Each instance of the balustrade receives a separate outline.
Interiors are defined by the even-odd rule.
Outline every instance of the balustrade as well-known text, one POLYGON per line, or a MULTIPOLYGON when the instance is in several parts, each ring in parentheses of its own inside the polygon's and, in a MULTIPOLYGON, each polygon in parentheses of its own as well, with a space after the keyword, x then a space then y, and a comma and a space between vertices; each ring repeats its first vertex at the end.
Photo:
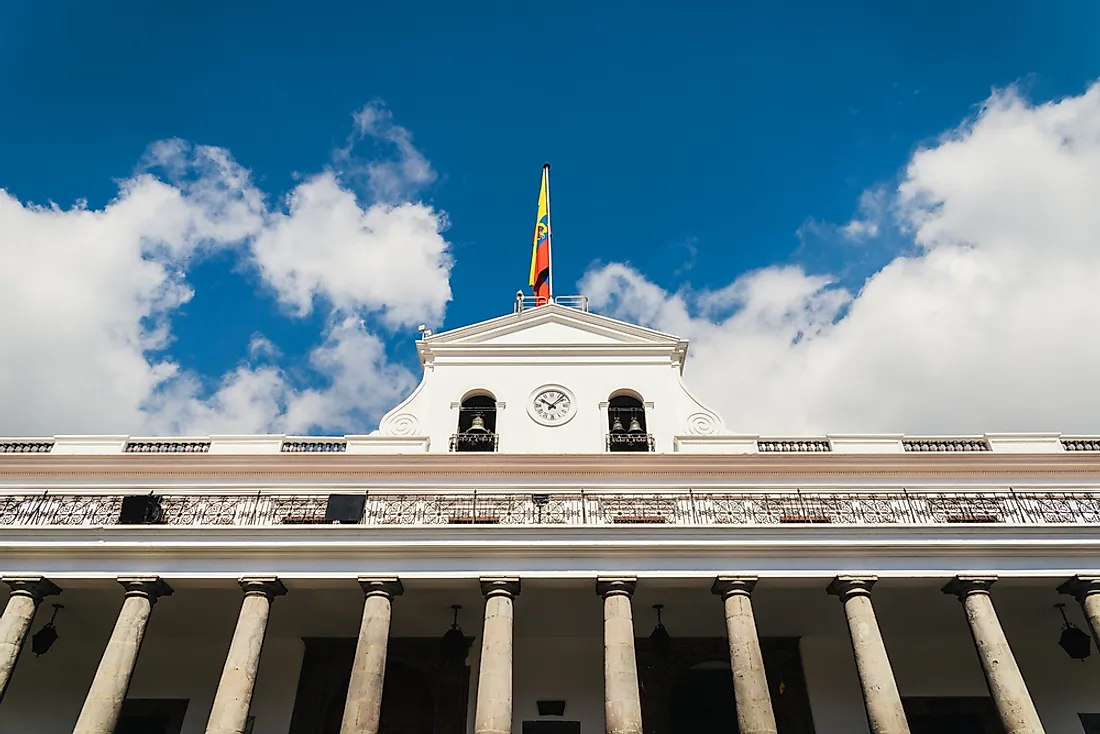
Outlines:
MULTIPOLYGON (((677 492, 626 493, 493 493, 367 494, 363 524, 375 526, 428 525, 737 525, 748 526, 825 524, 844 525, 939 525, 943 524, 1064 525, 1100 524, 1100 492, 771 492, 767 491, 732 493, 688 491, 677 492)), ((154 524, 173 526, 253 526, 325 524, 327 494, 189 494, 154 495, 160 507, 154 524)), ((0 526, 108 526, 118 524, 124 494, 79 494, 46 492, 37 494, 0 494, 0 526)))

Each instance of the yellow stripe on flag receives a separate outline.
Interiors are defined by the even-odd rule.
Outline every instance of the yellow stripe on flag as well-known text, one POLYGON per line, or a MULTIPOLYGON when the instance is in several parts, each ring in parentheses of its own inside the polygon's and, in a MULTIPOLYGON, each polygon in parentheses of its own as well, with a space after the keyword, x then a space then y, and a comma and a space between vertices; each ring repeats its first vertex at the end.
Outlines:
POLYGON ((536 265, 538 246, 540 238, 540 225, 548 215, 548 171, 545 167, 543 170, 539 197, 538 202, 538 214, 533 238, 532 255, 530 271, 529 285, 534 287, 536 279, 536 265))

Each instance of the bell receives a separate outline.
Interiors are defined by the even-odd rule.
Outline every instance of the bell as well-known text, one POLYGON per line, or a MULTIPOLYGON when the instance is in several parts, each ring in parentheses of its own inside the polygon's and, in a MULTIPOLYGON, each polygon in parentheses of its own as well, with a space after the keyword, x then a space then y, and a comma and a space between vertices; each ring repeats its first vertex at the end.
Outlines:
POLYGON ((470 433, 486 433, 487 431, 484 420, 483 414, 477 412, 472 419, 471 425, 467 432, 470 433))
POLYGON ((638 421, 637 417, 632 417, 628 431, 629 433, 633 434, 642 433, 642 428, 639 421, 638 421))
POLYGON ((618 415, 615 415, 611 430, 612 433, 624 433, 624 428, 621 419, 618 415))

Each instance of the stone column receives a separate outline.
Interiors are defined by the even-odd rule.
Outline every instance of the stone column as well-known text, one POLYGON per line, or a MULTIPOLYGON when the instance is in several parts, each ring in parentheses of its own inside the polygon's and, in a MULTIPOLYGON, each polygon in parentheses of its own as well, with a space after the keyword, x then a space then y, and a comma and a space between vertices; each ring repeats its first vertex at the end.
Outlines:
POLYGON ((634 642, 635 637, 632 617, 631 600, 636 584, 636 577, 620 577, 616 578, 601 578, 597 580, 596 591, 604 599, 604 630, 605 724, 607 734, 642 734, 642 723, 640 697, 634 642))
POLYGON ((125 597, 113 631, 103 655, 72 734, 113 734, 134 670, 153 606, 159 598, 173 594, 172 588, 159 577, 122 577, 117 580, 125 590, 125 597))
POLYGON ((206 729, 207 734, 243 734, 246 725, 254 688, 256 676, 272 603, 276 597, 286 594, 286 587, 275 577, 260 578, 241 578, 239 583, 244 593, 244 599, 206 729))
MULTIPOLYGON (((1060 585, 1057 590, 1059 593, 1073 596, 1080 604, 1089 623, 1094 640, 1100 640, 1100 576, 1087 575, 1077 575, 1060 585)), ((1100 649, 1100 642, 1098 642, 1098 649, 1100 649)))
POLYGON ((757 582, 757 577, 743 577, 724 576, 716 578, 711 591, 723 598, 737 715, 738 731, 742 734, 776 734, 776 724, 762 657, 758 633, 751 602, 751 594, 757 582))
POLYGON ((379 578, 360 577, 358 581, 365 595, 364 609, 341 727, 340 734, 377 734, 379 725, 391 616, 392 600, 403 593, 403 586, 397 577, 379 578))
POLYGON ((944 593, 957 596, 962 603, 987 684, 1006 734, 1043 734, 1043 727, 995 611, 989 592, 990 587, 997 580, 997 576, 958 576, 942 588, 944 593))
POLYGON ((871 734, 909 734, 909 728, 899 692, 870 598, 870 590, 877 581, 875 576, 838 576, 827 586, 827 593, 839 597, 845 613, 871 734))
POLYGON ((39 604, 44 597, 61 593, 61 589, 41 575, 31 577, 5 577, 1 580, 10 587, 11 591, 8 601, 0 620, 0 701, 3 698, 39 604))
POLYGON ((520 580, 516 578, 482 578, 481 584, 482 591, 486 598, 486 603, 480 662, 475 719, 475 734, 510 734, 512 729, 513 641, 513 600, 520 592, 520 580))

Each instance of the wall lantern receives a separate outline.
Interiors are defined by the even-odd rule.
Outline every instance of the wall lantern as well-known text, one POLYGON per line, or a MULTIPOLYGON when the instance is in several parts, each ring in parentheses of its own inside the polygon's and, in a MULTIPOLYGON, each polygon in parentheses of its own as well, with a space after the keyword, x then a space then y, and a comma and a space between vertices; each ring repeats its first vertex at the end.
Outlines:
POLYGON ((655 652, 662 657, 668 656, 671 645, 671 637, 664 625, 663 626, 662 617, 663 604, 656 604, 652 606, 656 610, 657 618, 656 625, 649 638, 655 652))
POLYGON ((1053 605, 1060 610, 1064 623, 1059 641, 1059 644, 1071 658, 1083 661, 1091 654, 1091 640, 1088 634, 1077 627, 1069 621, 1064 610, 1065 604, 1060 603, 1053 605))
POLYGON ((53 614, 48 622, 37 632, 32 635, 31 642, 32 651, 36 656, 40 656, 48 652, 54 643, 59 639, 59 635, 56 629, 55 622, 58 612, 65 607, 60 604, 53 604, 53 614))
POLYGON ((465 661, 471 641, 467 640, 458 624, 458 615, 462 605, 451 605, 454 614, 454 618, 451 626, 443 636, 441 642, 441 650, 445 661, 460 664, 465 661))

